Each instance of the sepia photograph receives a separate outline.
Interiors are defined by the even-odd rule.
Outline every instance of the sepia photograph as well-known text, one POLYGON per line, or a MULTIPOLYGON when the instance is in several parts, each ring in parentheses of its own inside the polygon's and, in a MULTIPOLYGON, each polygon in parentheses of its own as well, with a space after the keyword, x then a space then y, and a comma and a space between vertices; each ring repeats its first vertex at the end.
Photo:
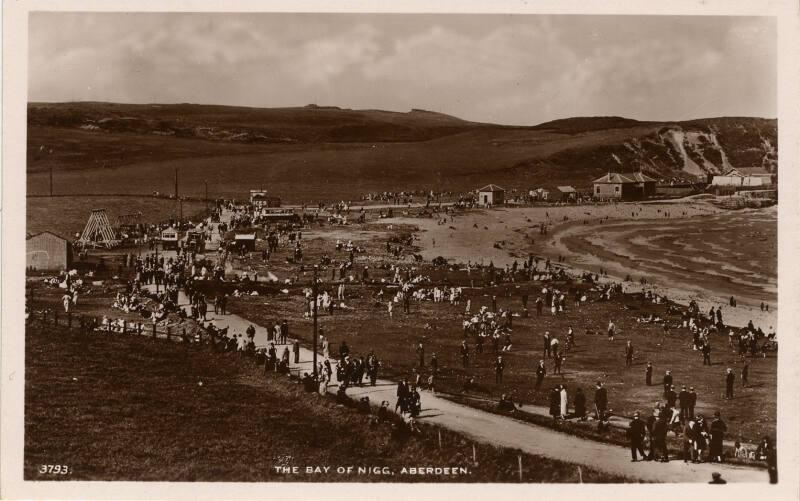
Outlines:
POLYGON ((775 15, 682 15, 507 12, 375 12, 363 9, 343 12, 252 12, 33 9, 25 13, 22 92, 13 98, 21 111, 17 133, 21 164, 4 162, 4 186, 24 203, 21 213, 4 208, 3 247, 14 245, 21 259, 2 265, 25 277, 2 291, 4 308, 25 308, 19 322, 2 329, 20 345, 15 357, 24 370, 2 380, 19 388, 18 468, 4 473, 38 486, 96 481, 134 482, 448 484, 760 484, 767 497, 774 484, 797 481, 797 470, 778 467, 781 455, 795 457, 797 443, 779 439, 798 425, 778 418, 782 385, 796 393, 796 376, 779 372, 779 346, 793 343, 792 304, 778 294, 779 204, 797 195, 779 151, 779 18, 775 15))

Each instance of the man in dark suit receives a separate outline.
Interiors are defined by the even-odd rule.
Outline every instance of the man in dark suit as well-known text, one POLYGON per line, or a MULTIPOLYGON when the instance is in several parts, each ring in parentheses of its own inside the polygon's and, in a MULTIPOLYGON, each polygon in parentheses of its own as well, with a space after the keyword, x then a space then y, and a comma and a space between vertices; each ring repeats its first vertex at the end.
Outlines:
POLYGON ((683 424, 689 416, 689 393, 684 385, 678 395, 678 401, 680 409, 680 419, 683 424))
POLYGON ((674 386, 671 386, 667 392, 666 398, 666 402, 667 406, 671 409, 675 407, 676 406, 677 398, 677 394, 674 389, 674 386))
POLYGON ((725 399, 734 399, 734 387, 735 375, 732 369, 728 368, 726 372, 726 379, 725 377, 726 385, 726 394, 725 399))
POLYGON ((642 459, 647 458, 643 450, 643 440, 646 434, 645 427, 645 423, 640 418, 639 412, 635 412, 633 420, 630 422, 627 434, 630 441, 630 445, 632 460, 630 461, 634 462, 638 461, 637 452, 642 456, 642 459))
POLYGON ((607 390, 603 386, 602 382, 598 381, 596 385, 595 397, 594 400, 596 408, 598 415, 598 420, 604 414, 607 408, 608 401, 607 390))
POLYGON ((697 401, 697 395, 694 388, 690 387, 689 391, 688 400, 688 417, 693 419, 695 415, 694 411, 697 401))
POLYGON ((505 364, 502 358, 502 356, 498 356, 495 362, 496 383, 502 383, 503 372, 505 364))
POLYGON ((537 392, 539 391, 544 378, 546 374, 546 370, 544 360, 540 360, 539 364, 536 370, 536 381, 535 388, 537 392))
POLYGON ((625 360, 625 364, 626 368, 632 366, 633 357, 634 353, 634 349, 631 341, 629 339, 626 344, 625 353, 626 357, 625 360))
POLYGON ((648 362, 647 365, 645 372, 645 377, 647 387, 652 385, 652 381, 653 367, 651 362, 648 362))
POLYGON ((667 394, 673 383, 673 378, 670 370, 666 370, 663 378, 664 398, 666 398, 667 394))

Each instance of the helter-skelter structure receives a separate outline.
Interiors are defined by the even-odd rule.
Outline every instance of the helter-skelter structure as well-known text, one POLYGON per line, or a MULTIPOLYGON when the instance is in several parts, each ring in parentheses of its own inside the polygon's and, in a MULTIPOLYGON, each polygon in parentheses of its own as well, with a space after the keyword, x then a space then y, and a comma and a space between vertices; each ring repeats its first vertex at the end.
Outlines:
POLYGON ((89 217, 87 224, 76 244, 85 247, 87 246, 111 248, 116 246, 120 243, 113 228, 110 223, 106 213, 105 209, 93 209, 89 217))

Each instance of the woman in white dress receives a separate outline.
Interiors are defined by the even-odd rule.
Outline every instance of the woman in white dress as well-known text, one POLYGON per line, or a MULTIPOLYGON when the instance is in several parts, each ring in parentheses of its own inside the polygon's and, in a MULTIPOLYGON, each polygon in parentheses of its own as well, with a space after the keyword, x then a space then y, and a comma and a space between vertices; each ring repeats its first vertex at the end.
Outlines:
POLYGON ((567 391, 565 387, 561 384, 560 395, 560 412, 562 419, 566 419, 567 413, 567 391))

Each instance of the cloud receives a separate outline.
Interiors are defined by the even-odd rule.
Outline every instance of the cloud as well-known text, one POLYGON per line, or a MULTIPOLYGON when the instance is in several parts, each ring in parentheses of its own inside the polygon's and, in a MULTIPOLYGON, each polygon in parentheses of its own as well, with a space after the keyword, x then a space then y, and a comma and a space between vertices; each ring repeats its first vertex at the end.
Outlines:
POLYGON ((313 102, 357 108, 382 108, 402 111, 423 107, 473 120, 530 125, 565 116, 611 114, 643 119, 676 119, 707 115, 745 114, 774 116, 776 107, 775 85, 776 77, 775 21, 766 18, 589 16, 314 15, 287 14, 129 14, 34 13, 30 21, 29 93, 31 100, 99 100, 137 102, 197 102, 258 106, 293 106, 313 102))

